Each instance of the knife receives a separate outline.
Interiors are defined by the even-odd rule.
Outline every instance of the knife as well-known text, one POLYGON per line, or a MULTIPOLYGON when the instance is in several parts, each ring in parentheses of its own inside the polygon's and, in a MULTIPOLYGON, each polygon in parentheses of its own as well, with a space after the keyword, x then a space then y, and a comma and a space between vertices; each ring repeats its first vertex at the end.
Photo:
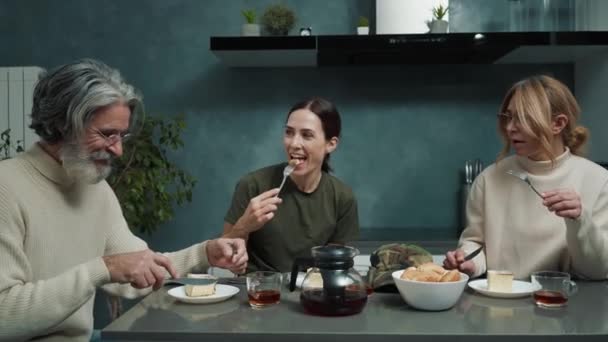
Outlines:
POLYGON ((222 284, 242 285, 246 283, 245 277, 221 278, 187 278, 184 277, 180 278, 165 279, 164 285, 208 285, 215 282, 215 283, 222 284))
POLYGON ((471 253, 464 257, 464 261, 467 261, 472 259, 476 256, 483 250, 484 246, 483 245, 471 253))
POLYGON ((178 278, 166 279, 164 283, 164 285, 178 284, 179 285, 193 285, 197 286, 202 285, 208 285, 219 282, 217 278, 189 278, 181 277, 183 278, 178 278))

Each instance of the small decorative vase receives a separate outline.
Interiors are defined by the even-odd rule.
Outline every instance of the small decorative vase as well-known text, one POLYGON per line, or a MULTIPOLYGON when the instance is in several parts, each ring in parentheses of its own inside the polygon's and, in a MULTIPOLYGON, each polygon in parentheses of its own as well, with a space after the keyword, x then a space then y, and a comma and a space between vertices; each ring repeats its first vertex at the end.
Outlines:
POLYGON ((447 33, 448 27, 448 22, 444 20, 434 20, 431 22, 430 29, 430 33, 447 33))
POLYGON ((242 36, 260 36, 260 25, 256 24, 243 24, 242 27, 241 32, 242 36))
POLYGON ((369 35, 369 28, 368 26, 362 27, 364 26, 360 26, 358 27, 357 28, 357 34, 360 35, 369 35))

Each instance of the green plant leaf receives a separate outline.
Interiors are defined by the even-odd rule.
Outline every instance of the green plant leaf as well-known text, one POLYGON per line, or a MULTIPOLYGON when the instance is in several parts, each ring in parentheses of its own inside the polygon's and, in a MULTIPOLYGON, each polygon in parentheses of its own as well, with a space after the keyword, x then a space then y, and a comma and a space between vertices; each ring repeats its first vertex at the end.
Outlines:
POLYGON ((368 18, 364 16, 360 16, 358 20, 358 27, 367 27, 369 26, 369 22, 368 18))
POLYGON ((254 24, 256 19, 256 13, 254 9, 250 9, 246 10, 242 10, 241 13, 245 19, 246 23, 249 24, 254 24))
POLYGON ((432 9, 433 14, 433 18, 436 20, 443 20, 443 19, 447 14, 449 10, 449 7, 445 7, 441 4, 440 4, 432 9))
MULTIPOLYGON (((131 229, 144 233, 150 233, 158 229, 160 225, 172 219, 174 214, 173 204, 182 205, 187 202, 179 199, 183 193, 191 193, 196 183, 195 181, 184 183, 182 177, 194 180, 192 176, 172 163, 167 155, 167 149, 178 150, 184 146, 181 135, 186 127, 185 121, 181 115, 171 119, 150 117, 144 120, 140 133, 125 145, 123 156, 116 163, 114 173, 109 177, 108 181, 116 193, 123 209, 123 213, 131 229)), ((192 195, 186 201, 191 203, 192 195)))
POLYGON ((294 27, 296 20, 295 12, 284 4, 279 3, 277 4, 273 4, 267 7, 262 16, 261 22, 266 31, 272 35, 287 35, 292 28, 294 27))

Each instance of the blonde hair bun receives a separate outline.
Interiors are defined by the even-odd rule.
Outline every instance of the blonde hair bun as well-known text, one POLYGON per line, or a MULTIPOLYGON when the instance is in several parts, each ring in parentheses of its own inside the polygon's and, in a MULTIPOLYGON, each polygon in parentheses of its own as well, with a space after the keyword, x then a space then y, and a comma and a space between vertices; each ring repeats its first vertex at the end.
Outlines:
POLYGON ((572 153, 576 155, 584 155, 584 146, 589 138, 590 134, 589 130, 583 126, 576 126, 572 131, 571 135, 568 139, 567 144, 570 148, 572 153))

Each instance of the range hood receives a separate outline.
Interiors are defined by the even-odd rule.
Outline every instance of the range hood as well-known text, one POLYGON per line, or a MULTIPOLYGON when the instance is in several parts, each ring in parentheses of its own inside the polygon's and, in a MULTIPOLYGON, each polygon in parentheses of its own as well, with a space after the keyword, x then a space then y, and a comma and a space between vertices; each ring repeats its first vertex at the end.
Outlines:
POLYGON ((587 32, 510 32, 380 35, 359 36, 355 35, 299 36, 275 37, 210 37, 210 50, 225 64, 232 67, 304 67, 411 64, 460 64, 571 63, 599 53, 608 51, 608 31, 591 31, 587 32))

